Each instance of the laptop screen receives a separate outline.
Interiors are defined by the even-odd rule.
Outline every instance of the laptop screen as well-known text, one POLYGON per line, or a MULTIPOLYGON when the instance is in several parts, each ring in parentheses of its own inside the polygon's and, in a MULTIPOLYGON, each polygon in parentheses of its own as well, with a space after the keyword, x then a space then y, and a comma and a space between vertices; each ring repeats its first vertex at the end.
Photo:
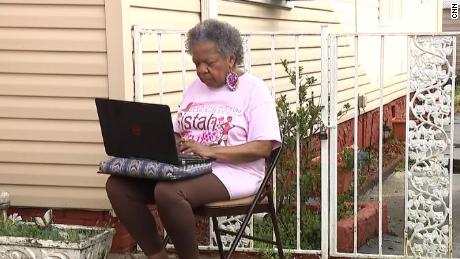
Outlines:
POLYGON ((168 105, 152 104, 108 99, 96 98, 95 100, 105 148, 107 155, 126 158, 142 158, 154 160, 165 163, 179 165, 170 111, 168 105))

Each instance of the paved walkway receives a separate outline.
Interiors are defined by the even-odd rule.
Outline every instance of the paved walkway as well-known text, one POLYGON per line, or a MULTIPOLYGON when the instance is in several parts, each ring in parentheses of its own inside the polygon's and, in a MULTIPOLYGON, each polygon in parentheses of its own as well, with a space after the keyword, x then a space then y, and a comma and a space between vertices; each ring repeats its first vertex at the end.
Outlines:
MULTIPOLYGON (((405 218, 404 195, 404 172, 395 172, 386 179, 382 186, 383 194, 383 201, 387 203, 388 207, 389 234, 382 235, 382 244, 383 254, 396 255, 402 255, 403 251, 405 218)), ((453 221, 453 258, 460 258, 460 207, 454 204, 460 204, 460 167, 456 167, 456 162, 460 164, 460 114, 455 115, 454 134, 454 167, 452 200, 454 205, 452 213, 453 221)), ((360 248, 359 252, 364 253, 378 253, 378 237, 369 241, 367 244, 360 248)), ((363 200, 378 200, 378 185, 372 189, 363 197, 360 198, 363 200)))

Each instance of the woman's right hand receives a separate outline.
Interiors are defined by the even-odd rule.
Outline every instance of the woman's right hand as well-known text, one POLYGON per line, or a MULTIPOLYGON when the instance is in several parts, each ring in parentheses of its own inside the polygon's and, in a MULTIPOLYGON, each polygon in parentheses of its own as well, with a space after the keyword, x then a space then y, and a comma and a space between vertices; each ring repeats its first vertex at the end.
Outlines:
POLYGON ((184 140, 180 137, 180 135, 175 133, 175 135, 174 133, 175 139, 176 148, 179 152, 180 150, 181 144, 184 140))
POLYGON ((204 145, 192 140, 184 140, 179 143, 179 152, 187 154, 199 156, 205 158, 212 158, 212 147, 204 145))

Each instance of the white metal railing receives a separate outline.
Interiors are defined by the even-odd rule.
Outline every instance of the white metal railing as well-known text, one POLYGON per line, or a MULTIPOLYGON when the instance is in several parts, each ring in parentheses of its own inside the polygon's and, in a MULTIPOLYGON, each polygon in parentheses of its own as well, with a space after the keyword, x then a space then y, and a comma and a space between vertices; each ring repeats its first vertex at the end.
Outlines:
MULTIPOLYGON (((158 60, 158 78, 160 102, 163 102, 163 95, 165 91, 163 79, 163 73, 162 46, 161 41, 164 34, 173 34, 180 35, 180 41, 182 59, 181 70, 183 89, 186 87, 186 79, 185 50, 184 43, 185 31, 177 31, 149 29, 137 25, 133 27, 134 51, 134 72, 135 92, 134 100, 140 102, 144 101, 143 62, 143 51, 144 37, 148 36, 157 38, 157 45, 155 49, 159 55, 158 60)), ((276 91, 276 81, 278 76, 275 72, 276 60, 276 50, 275 39, 278 37, 284 37, 289 36, 294 37, 295 43, 292 49, 294 51, 296 78, 295 90, 298 94, 299 88, 299 37, 304 36, 320 36, 320 34, 303 33, 262 33, 248 33, 242 34, 244 51, 244 68, 247 72, 251 70, 251 37, 256 36, 265 36, 270 37, 271 41, 270 48, 270 64, 271 76, 270 78, 272 85, 271 91, 274 98, 276 91)), ((301 201, 300 194, 300 150, 299 139, 297 135, 297 142, 296 151, 297 163, 296 168, 297 198, 296 205, 297 209, 296 226, 296 237, 297 243, 295 249, 285 249, 294 253, 323 255, 327 256, 327 243, 322 243, 322 250, 305 250, 301 248, 300 239, 300 205, 301 201)), ((323 217, 322 221, 321 232, 323 237, 328 237, 328 222, 327 217, 323 217)), ((212 224, 210 224, 210 246, 200 246, 200 249, 217 249, 212 240, 213 236, 212 224)), ((256 251, 250 242, 250 247, 238 247, 238 251, 256 251)), ((326 199, 322 203, 323 213, 327 213, 328 204, 326 199)), ((322 197, 327 197, 327 186, 322 187, 322 197)), ((322 181, 328 182, 327 174, 324 173, 322 181)), ((274 180, 274 191, 276 196, 276 181, 274 180)), ((326 97, 322 102, 328 102, 326 97)), ((276 179, 276 170, 273 177, 276 179)), ((297 97, 297 101, 296 105, 299 106, 297 97)), ((235 219, 233 217, 230 221, 235 219)))
MULTIPOLYGON (((324 108, 321 113, 323 124, 329 131, 329 139, 321 141, 321 208, 321 250, 304 250, 301 245, 300 228, 300 206, 301 202, 300 191, 300 140, 297 134, 296 149, 296 209, 296 247, 287 251, 303 254, 315 254, 327 259, 329 255, 359 258, 404 258, 414 252, 407 250, 411 248, 411 237, 407 236, 407 228, 405 239, 407 244, 402 255, 384 255, 382 249, 382 177, 383 111, 385 48, 385 40, 392 37, 406 37, 408 42, 407 49, 407 69, 408 73, 406 93, 406 135, 408 140, 415 134, 408 128, 411 121, 408 115, 413 113, 416 109, 413 98, 408 95, 418 91, 411 88, 412 82, 417 82, 415 89, 423 87, 427 82, 420 79, 432 74, 426 71, 414 78, 414 71, 424 69, 414 67, 413 61, 415 40, 425 38, 440 39, 453 38, 454 47, 456 33, 428 33, 424 34, 400 33, 357 33, 329 34, 327 28, 323 27, 320 34, 282 33, 253 33, 243 34, 244 52, 244 68, 249 72, 252 66, 251 53, 251 39, 255 36, 269 36, 272 44, 268 45, 270 50, 271 92, 275 96, 278 76, 275 69, 277 61, 275 39, 286 36, 294 37, 294 45, 291 49, 294 53, 294 62, 296 74, 295 91, 298 96, 299 90, 299 55, 300 37, 307 36, 321 36, 321 94, 320 103, 324 108), (368 254, 358 253, 357 243, 358 185, 357 167, 358 163, 358 113, 359 63, 358 57, 359 49, 359 40, 364 37, 375 37, 380 38, 378 70, 379 102, 379 182, 379 236, 378 241, 379 245, 378 254, 368 254), (337 252, 337 149, 337 97, 336 93, 338 80, 338 41, 351 38, 350 43, 354 48, 354 87, 353 91, 354 117, 354 192, 353 196, 354 204, 354 230, 353 253, 337 252)), ((156 51, 158 55, 158 81, 160 102, 164 102, 164 95, 165 91, 163 77, 162 39, 163 35, 170 34, 180 35, 181 66, 179 70, 182 77, 182 90, 186 88, 186 59, 184 43, 185 32, 148 29, 138 26, 134 26, 133 33, 134 42, 135 86, 135 101, 144 101, 143 64, 143 37, 156 37, 157 41, 156 51)), ((405 166, 405 193, 406 227, 410 224, 407 205, 410 198, 408 194, 414 164, 410 169, 408 160, 413 142, 408 141, 406 145, 405 166)), ((449 194, 452 192, 452 159, 453 145, 450 144, 449 194)), ((452 228, 452 195, 449 196, 448 220, 449 231, 452 228)), ((200 249, 216 249, 213 243, 213 237, 212 224, 210 224, 210 244, 206 246, 200 246, 200 249)), ((451 134, 444 140, 447 142, 453 140, 453 116, 450 117, 451 134)), ((447 72, 452 80, 453 89, 455 80, 454 75, 450 72, 453 68, 448 61, 447 72)), ((254 251, 253 243, 248 243, 250 247, 238 247, 239 251, 254 251)), ((452 231, 449 232, 449 251, 452 251, 452 231)), ((430 55, 441 55, 430 51, 424 51, 430 55)), ((233 218, 223 223, 227 224, 238 219, 233 218)), ((453 112, 453 101, 451 104, 451 112, 453 112)), ((438 48, 447 46, 438 44, 438 48)), ((455 59, 455 47, 452 55, 455 59)), ((295 106, 299 105, 297 97, 295 106)), ((444 55, 443 61, 447 60, 444 55)))

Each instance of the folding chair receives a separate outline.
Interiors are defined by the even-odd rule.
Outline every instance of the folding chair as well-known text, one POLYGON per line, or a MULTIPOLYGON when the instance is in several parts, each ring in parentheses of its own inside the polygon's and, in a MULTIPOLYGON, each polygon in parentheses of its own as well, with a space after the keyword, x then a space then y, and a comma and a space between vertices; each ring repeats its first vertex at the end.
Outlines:
MULTIPOLYGON (((272 176, 281 151, 281 146, 271 152, 270 157, 266 160, 267 164, 266 168, 267 168, 265 176, 258 191, 255 195, 244 198, 226 201, 212 202, 195 209, 194 213, 198 216, 211 217, 218 247, 221 259, 225 258, 230 259, 238 244, 242 237, 266 243, 272 244, 277 246, 279 258, 284 258, 282 246, 273 199, 273 194, 271 182, 272 176), (269 213, 271 218, 276 241, 262 239, 244 234, 244 231, 248 224, 251 217, 255 213, 269 213), (238 232, 229 231, 219 228, 218 224, 217 217, 242 215, 245 214, 244 220, 238 232), (226 257, 225 255, 221 239, 221 233, 228 234, 236 236, 232 243, 226 257)), ((165 247, 169 240, 169 236, 167 234, 163 243, 165 247)))

